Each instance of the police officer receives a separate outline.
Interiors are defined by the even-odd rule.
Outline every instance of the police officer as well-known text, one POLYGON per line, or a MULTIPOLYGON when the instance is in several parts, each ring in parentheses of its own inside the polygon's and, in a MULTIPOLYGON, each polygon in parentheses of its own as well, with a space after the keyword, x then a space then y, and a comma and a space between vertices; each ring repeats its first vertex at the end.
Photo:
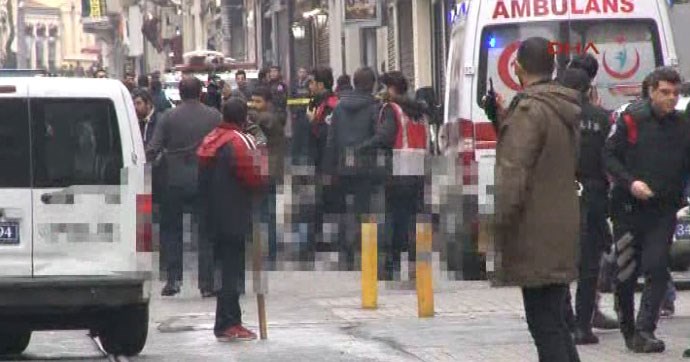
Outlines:
POLYGON ((665 344, 654 336, 661 304, 664 298, 670 276, 669 269, 669 252, 676 222, 676 211, 681 207, 684 182, 689 167, 690 127, 684 116, 674 110, 678 101, 681 83, 680 75, 672 68, 662 67, 652 73, 649 82, 649 100, 636 102, 625 110, 611 129, 604 148, 604 158, 607 171, 613 177, 615 185, 612 191, 612 215, 614 223, 614 238, 618 269, 616 277, 616 295, 621 323, 621 329, 627 348, 638 353, 664 352, 665 344), (634 293, 639 273, 645 274, 646 280, 637 320, 634 320, 634 293))
POLYGON ((571 68, 565 71, 561 78, 561 82, 564 86, 580 91, 582 98, 582 108, 580 128, 581 133, 579 158, 576 176, 581 188, 581 222, 580 245, 579 273, 576 299, 575 344, 595 344, 599 342, 597 336, 592 333, 592 321, 596 306, 596 294, 601 256, 611 240, 607 222, 608 190, 608 182, 604 170, 602 153, 605 141, 610 129, 609 112, 591 103, 588 94, 591 88, 589 75, 583 69, 571 68))

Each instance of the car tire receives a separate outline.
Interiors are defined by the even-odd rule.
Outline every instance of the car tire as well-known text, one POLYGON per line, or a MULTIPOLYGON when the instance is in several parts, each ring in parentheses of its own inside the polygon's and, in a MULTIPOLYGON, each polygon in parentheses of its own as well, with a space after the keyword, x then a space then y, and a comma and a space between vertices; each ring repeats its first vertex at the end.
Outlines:
POLYGON ((143 305, 129 306, 111 314, 106 323, 100 330, 98 334, 103 348, 107 353, 118 356, 122 355, 127 356, 134 356, 139 354, 143 349, 147 340, 149 319, 149 310, 148 305, 143 305))
POLYGON ((31 337, 32 331, 18 332, 4 332, 0 331, 0 355, 17 355, 23 353, 28 346, 31 337))

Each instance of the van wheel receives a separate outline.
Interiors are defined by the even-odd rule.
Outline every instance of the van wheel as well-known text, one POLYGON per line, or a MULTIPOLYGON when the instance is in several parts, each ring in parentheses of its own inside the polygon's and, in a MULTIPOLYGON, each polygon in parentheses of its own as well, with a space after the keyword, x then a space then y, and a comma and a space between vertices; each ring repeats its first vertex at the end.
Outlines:
POLYGON ((147 340, 149 317, 149 313, 148 304, 125 307, 113 314, 107 321, 98 334, 102 345, 105 351, 110 354, 115 355, 134 356, 139 354, 143 349, 147 340))
POLYGON ((29 343, 32 332, 30 331, 23 332, 0 332, 0 355, 17 355, 22 353, 27 347, 29 343))

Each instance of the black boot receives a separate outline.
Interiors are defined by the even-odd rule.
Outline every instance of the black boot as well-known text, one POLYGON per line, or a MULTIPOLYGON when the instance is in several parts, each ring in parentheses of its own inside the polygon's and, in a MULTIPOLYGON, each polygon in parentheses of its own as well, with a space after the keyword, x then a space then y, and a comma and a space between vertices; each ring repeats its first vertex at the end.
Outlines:
POLYGON ((597 308, 594 313, 592 323, 593 328, 607 330, 611 330, 618 329, 620 326, 618 320, 607 316, 604 314, 597 308))
POLYGON ((592 332, 591 328, 587 328, 577 327, 574 334, 574 341, 576 345, 598 344, 599 340, 597 336, 592 332))
POLYGON ((168 281, 162 290, 161 295, 164 296, 173 296, 179 293, 180 293, 180 286, 179 282, 174 282, 168 281))
POLYGON ((638 331, 635 335, 633 339, 633 346, 634 352, 639 353, 662 353, 665 349, 665 343, 662 341, 656 338, 652 332, 638 331))

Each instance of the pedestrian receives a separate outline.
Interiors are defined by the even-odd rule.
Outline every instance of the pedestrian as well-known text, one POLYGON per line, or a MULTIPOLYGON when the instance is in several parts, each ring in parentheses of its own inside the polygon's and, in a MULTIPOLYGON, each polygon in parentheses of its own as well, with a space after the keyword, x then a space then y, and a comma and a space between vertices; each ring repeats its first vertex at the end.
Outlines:
POLYGON ((152 137, 160 115, 154 105, 152 97, 150 93, 144 89, 135 89, 132 94, 132 97, 140 128, 143 142, 145 147, 148 145, 152 137))
POLYGON ((274 65, 269 68, 268 79, 268 83, 271 90, 273 94, 273 101, 276 111, 287 113, 287 101, 289 88, 287 86, 284 82, 280 66, 274 65))
POLYGON ((353 89, 350 76, 346 74, 339 76, 336 83, 337 84, 336 91, 336 95, 339 97, 345 92, 351 91, 353 89))
MULTIPOLYGON (((603 147, 610 128, 610 112, 592 104, 589 99, 590 79, 585 70, 570 68, 563 73, 560 80, 563 85, 580 92, 582 107, 580 122, 580 146, 576 178, 581 188, 580 199, 580 248, 578 264, 579 268, 576 301, 576 313, 574 331, 575 343, 579 345, 599 343, 599 339, 592 331, 595 310, 598 310, 596 294, 602 255, 610 247, 612 240, 607 220, 608 194, 609 186, 603 163, 603 147)), ((569 315, 573 313, 570 301, 570 292, 569 290, 566 306, 569 315)), ((618 328, 618 323, 612 323, 614 329, 618 328)))
MULTIPOLYGON (((307 166, 306 160, 309 153, 310 125, 307 115, 307 102, 300 105, 295 105, 290 107, 291 117, 291 129, 292 133, 291 144, 291 161, 293 165, 300 166, 307 166)), ((299 101, 307 101, 310 97, 310 91, 309 86, 311 78, 308 72, 305 68, 299 67, 297 74, 297 78, 293 83, 291 91, 291 97, 299 101)))
POLYGON ((669 254, 676 223, 676 212, 681 206, 685 181, 688 170, 690 139, 690 129, 684 115, 674 110, 679 98, 681 79, 676 71, 668 67, 661 67, 653 71, 649 83, 649 99, 632 104, 624 111, 612 128, 605 146, 605 162, 608 173, 613 177, 614 185, 612 192, 612 212, 618 269, 616 291, 621 327, 627 348, 638 353, 656 353, 664 351, 665 343, 655 337, 655 332, 662 302, 667 291, 670 278, 669 267, 669 254), (645 275, 646 280, 639 312, 635 322, 634 315, 634 293, 639 274, 645 275))
POLYGON ((386 86, 383 109, 392 113, 395 123, 389 126, 384 124, 377 124, 378 129, 393 129, 396 133, 390 132, 385 136, 395 135, 394 142, 390 145, 390 138, 385 146, 392 148, 395 156, 391 165, 391 176, 386 186, 386 224, 385 257, 385 268, 382 280, 398 280, 401 267, 401 252, 406 251, 408 255, 409 280, 415 280, 416 240, 415 235, 417 215, 424 211, 424 158, 428 149, 428 121, 423 112, 422 105, 408 96, 408 82, 401 71, 393 71, 384 74, 379 81, 386 86), (402 159, 404 152, 415 151, 415 155, 421 156, 422 164, 412 164, 413 160, 409 158, 402 159), (415 150, 415 146, 422 147, 415 150))
POLYGON ((148 91, 150 88, 150 79, 148 75, 139 75, 137 79, 137 88, 139 88, 144 89, 148 91))
POLYGON ((200 174, 200 190, 208 234, 214 246, 216 258, 222 269, 221 281, 222 285, 217 297, 214 333, 219 341, 248 340, 255 340, 257 335, 242 325, 242 315, 239 299, 243 275, 245 252, 245 243, 251 234, 253 213, 257 192, 262 186, 262 177, 256 166, 256 146, 252 136, 242 133, 242 127, 247 117, 247 105, 242 99, 232 98, 223 105, 223 121, 205 137, 197 151, 200 174))
POLYGON ((162 82, 158 79, 153 79, 151 82, 151 94, 155 107, 159 112, 163 112, 167 110, 172 108, 172 104, 168 99, 163 89, 162 82))
POLYGON ((123 81, 123 83, 129 91, 131 93, 136 87, 135 74, 131 72, 126 72, 123 81))
POLYGON ((502 97, 498 97, 498 136, 495 167, 496 202, 495 238, 495 284, 521 287, 528 327, 536 346, 540 362, 579 361, 578 353, 564 318, 564 305, 569 285, 577 276, 576 258, 578 245, 579 217, 578 200, 575 185, 576 157, 578 150, 580 104, 578 92, 561 86, 552 80, 556 57, 549 52, 549 40, 539 37, 531 37, 522 42, 517 51, 515 72, 523 88, 512 100, 506 111, 501 106, 502 97))
POLYGON ((252 93, 251 109, 249 113, 249 119, 260 127, 267 139, 267 150, 269 166, 269 172, 267 192, 262 209, 262 223, 267 223, 267 237, 269 249, 269 259, 271 263, 275 263, 277 250, 276 219, 276 199, 278 191, 282 188, 284 171, 285 143, 285 135, 284 128, 286 120, 282 117, 282 113, 276 111, 273 104, 273 94, 268 87, 261 86, 254 89, 252 93))
POLYGON ((212 252, 209 242, 203 233, 204 228, 198 223, 204 221, 199 216, 201 206, 198 190, 198 165, 194 152, 206 135, 220 123, 222 117, 218 110, 203 105, 200 101, 202 82, 194 77, 186 77, 180 81, 179 90, 182 101, 179 106, 169 111, 160 119, 147 150, 150 159, 161 159, 165 169, 165 197, 162 201, 161 210, 161 261, 166 267, 166 284, 162 291, 162 296, 172 296, 179 293, 183 277, 183 226, 182 217, 185 210, 192 210, 192 225, 198 226, 202 232, 198 237, 199 261, 199 286, 202 296, 209 297, 214 294, 212 252))
POLYGON ((246 102, 250 100, 252 95, 249 87, 246 72, 240 68, 235 74, 235 80, 237 85, 237 89, 232 92, 231 96, 236 97, 243 98, 246 102))
POLYGON ((327 176, 324 172, 325 156, 328 139, 329 125, 332 114, 338 103, 338 99, 334 94, 332 90, 334 80, 331 67, 317 66, 311 71, 309 83, 310 92, 312 96, 306 113, 309 124, 301 126, 308 127, 300 130, 300 132, 304 131, 308 132, 308 157, 302 156, 314 166, 314 177, 310 180, 301 180, 303 185, 312 184, 315 190, 314 215, 313 222, 309 222, 308 243, 316 248, 319 244, 323 245, 327 240, 324 223, 330 221, 330 215, 336 213, 337 196, 334 191, 332 183, 326 180, 327 176))
MULTIPOLYGON (((366 67, 356 71, 354 77, 354 90, 344 95, 333 111, 328 136, 325 174, 333 178, 335 207, 340 217, 338 224, 338 242, 340 254, 340 266, 342 270, 355 270, 355 254, 360 246, 361 222, 374 222, 381 225, 383 220, 375 215, 384 212, 383 187, 383 178, 376 171, 377 159, 382 148, 391 148, 394 135, 390 127, 392 121, 392 111, 384 112, 384 119, 380 119, 381 104, 372 96, 376 81, 376 75, 373 69, 366 67), (388 132, 374 132, 380 122, 386 123, 388 132)), ((379 226, 378 230, 383 230, 383 226, 379 226)))

